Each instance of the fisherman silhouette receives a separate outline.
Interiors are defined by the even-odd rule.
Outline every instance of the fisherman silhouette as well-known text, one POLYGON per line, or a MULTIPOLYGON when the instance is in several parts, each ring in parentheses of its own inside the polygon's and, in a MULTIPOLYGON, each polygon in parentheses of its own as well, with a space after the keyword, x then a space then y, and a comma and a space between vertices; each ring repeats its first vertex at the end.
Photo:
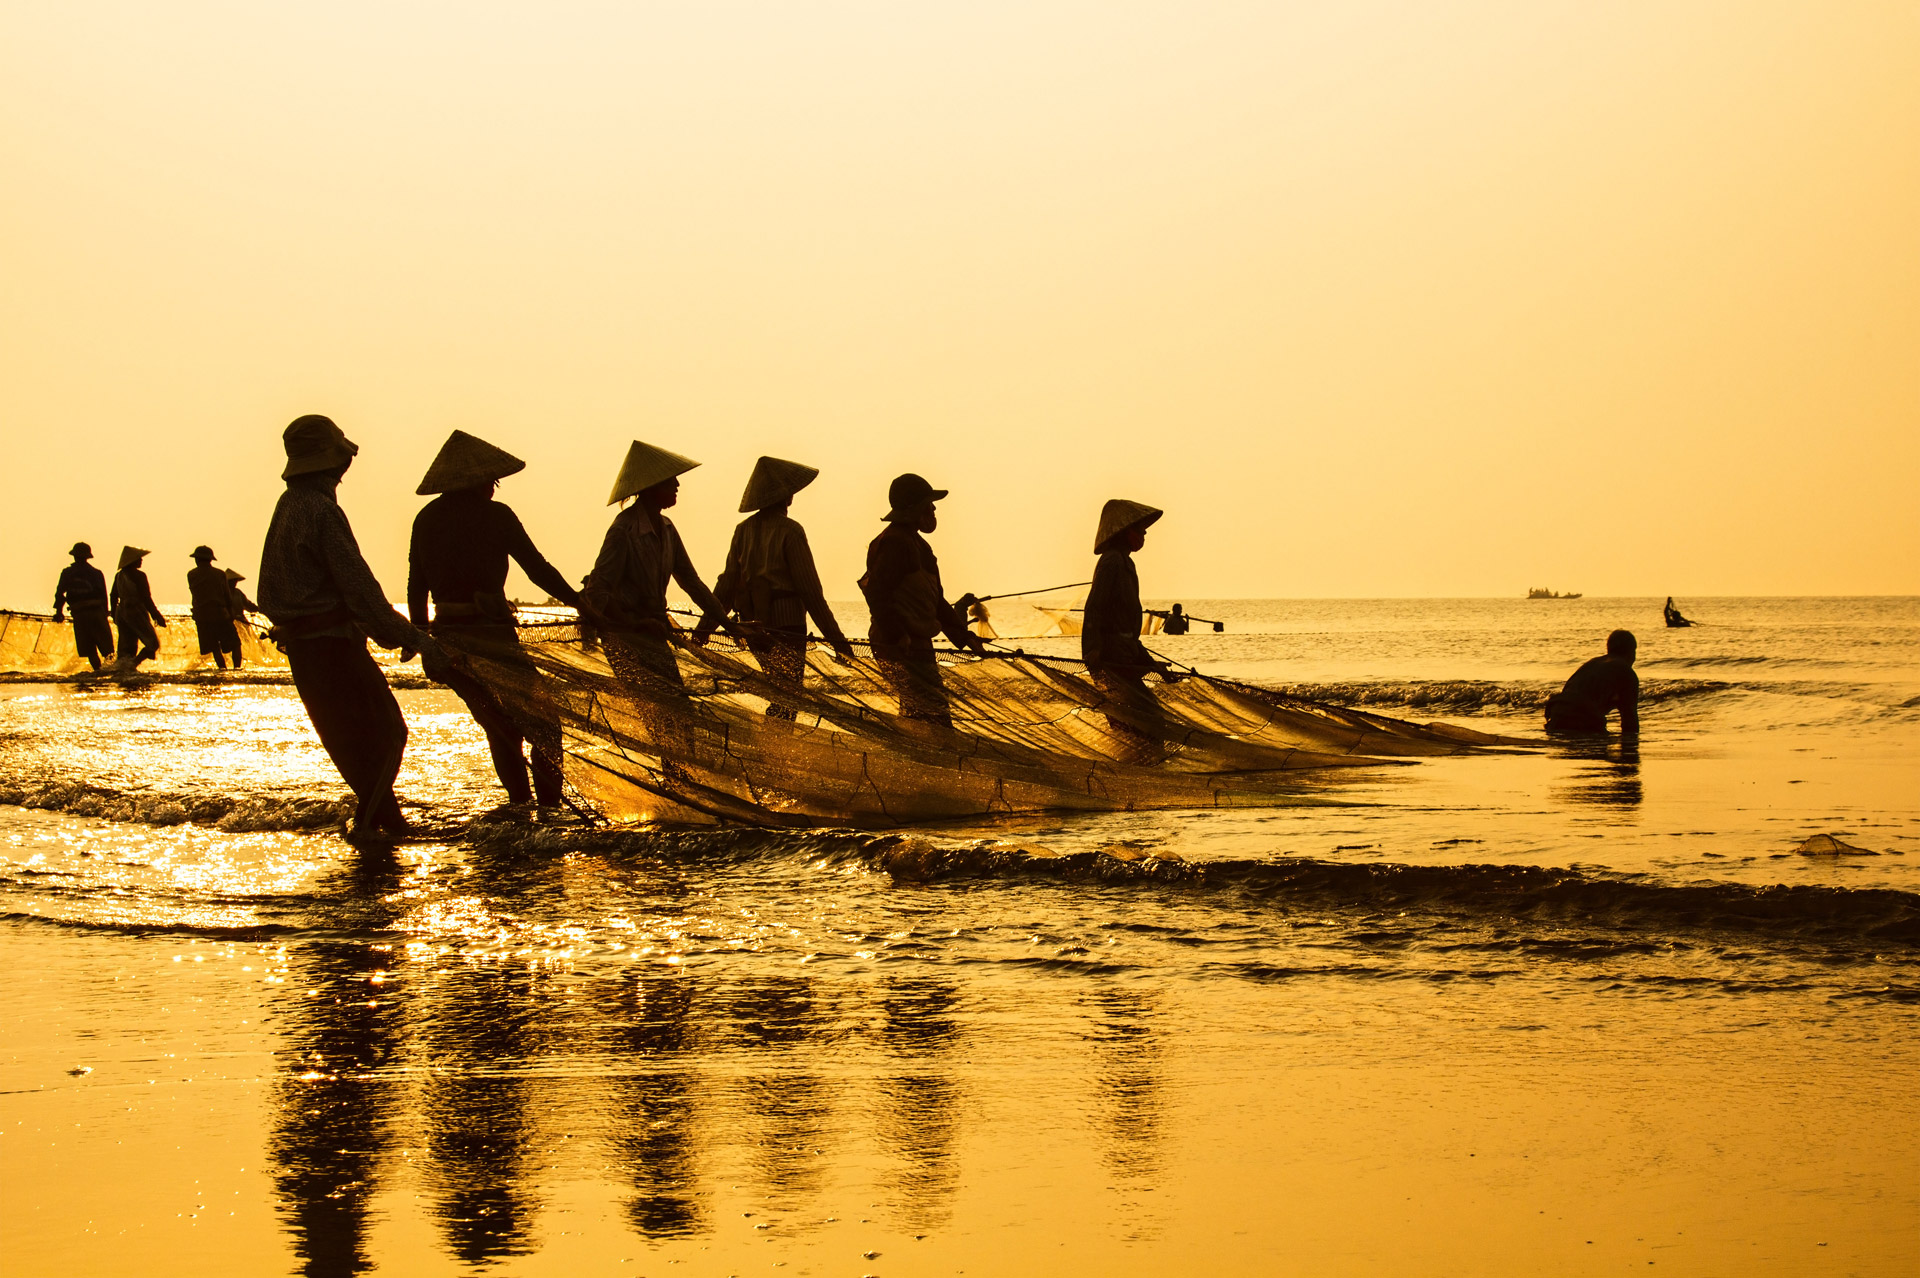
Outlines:
POLYGON ((898 476, 889 487, 888 527, 869 544, 866 573, 858 582, 871 610, 869 635, 875 662, 894 691, 902 717, 952 727, 950 703, 933 649, 933 636, 943 634, 957 647, 984 653, 984 641, 966 629, 961 616, 945 598, 935 554, 922 535, 937 530, 936 503, 948 495, 915 473, 898 476))
POLYGON ((88 660, 94 673, 101 671, 104 659, 113 657, 115 649, 110 621, 109 598, 104 574, 88 562, 94 557, 89 544, 77 541, 69 551, 74 562, 62 570, 57 585, 53 611, 55 623, 63 621, 63 611, 71 609, 76 653, 88 660))
POLYGON ((260 611, 255 603, 240 588, 238 583, 247 579, 244 575, 229 567, 222 573, 229 585, 230 599, 230 614, 237 623, 246 623, 249 614, 255 614, 260 611))
POLYGON ((1176 601, 1164 616, 1163 631, 1167 636, 1181 636, 1189 633, 1189 621, 1183 610, 1182 604, 1176 601))
POLYGON ((126 545, 122 550, 112 588, 111 611, 118 633, 119 658, 126 670, 132 671, 159 653, 159 641, 155 627, 166 628, 168 623, 154 603, 149 582, 140 567, 147 550, 126 545))
POLYGON ((233 605, 233 590, 225 572, 212 566, 215 556, 210 547, 203 545, 191 552, 197 566, 187 573, 192 613, 201 655, 212 655, 218 668, 225 669, 227 656, 231 656, 234 669, 240 669, 242 661, 233 605))
POLYGON ((1675 605, 1673 598, 1669 596, 1666 601, 1663 611, 1663 619, 1667 628, 1684 628, 1691 627, 1694 623, 1682 615, 1675 605))
POLYGON ((1551 733, 1580 734, 1604 733, 1608 713, 1618 709, 1622 734, 1638 733, 1639 680, 1633 669, 1638 642, 1631 632, 1617 629, 1608 636, 1605 655, 1588 660, 1569 677, 1562 691, 1549 698, 1545 706, 1546 730, 1551 733))
POLYGON ((1156 701, 1144 686, 1145 675, 1161 667, 1140 641, 1144 612, 1140 598, 1137 570, 1131 555, 1144 546, 1147 529, 1162 516, 1161 510, 1123 499, 1112 499, 1104 505, 1096 531, 1095 549, 1099 557, 1083 614, 1082 657, 1093 680, 1107 698, 1107 720, 1129 758, 1158 757, 1161 719, 1156 701))
MULTIPOLYGON (((723 570, 713 592, 719 602, 743 623, 748 645, 768 678, 799 693, 803 685, 806 658, 807 620, 810 615, 831 646, 845 660, 854 653, 827 603, 804 528, 788 515, 793 497, 815 479, 817 468, 763 455, 755 464, 739 507, 752 515, 737 525, 723 570)), ((693 637, 703 643, 722 618, 710 613, 703 618, 693 637)), ((790 721, 797 717, 794 707, 769 701, 765 714, 790 721)))
MULTIPOLYGON (((510 559, 517 562, 530 580, 560 602, 579 609, 583 601, 567 580, 536 548, 512 508, 492 498, 499 480, 525 469, 525 462, 463 431, 455 429, 443 445, 417 489, 419 495, 439 494, 420 511, 413 524, 409 558, 408 611, 416 627, 430 630, 449 651, 484 657, 533 690, 540 678, 520 647, 512 609, 504 594, 510 559)), ((427 673, 459 695, 487 737, 494 767, 511 803, 552 807, 562 803, 562 734, 556 714, 512 714, 474 672, 434 661, 422 663, 427 673), (532 742, 532 787, 523 746, 532 742)))
POLYGON ((329 417, 308 414, 295 420, 283 432, 286 489, 276 505, 261 554, 260 606, 275 626, 269 634, 287 655, 292 679, 322 744, 358 801, 345 837, 357 847, 375 849, 410 831, 393 790, 408 736, 406 722, 382 671, 367 651, 367 637, 385 647, 402 649, 402 661, 418 652, 437 660, 443 656, 437 643, 392 608, 361 554, 335 491, 359 450, 329 417))

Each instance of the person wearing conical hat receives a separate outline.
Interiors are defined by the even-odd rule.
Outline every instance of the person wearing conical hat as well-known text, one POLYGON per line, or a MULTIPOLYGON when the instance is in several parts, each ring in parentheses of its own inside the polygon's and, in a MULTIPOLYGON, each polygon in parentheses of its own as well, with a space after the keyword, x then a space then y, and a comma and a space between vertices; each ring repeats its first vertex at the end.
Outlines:
POLYGON ((246 576, 229 567, 223 574, 229 586, 230 602, 230 614, 237 623, 245 623, 249 614, 257 613, 261 611, 239 586, 240 582, 246 580, 246 576))
POLYGON ((196 566, 187 573, 193 619, 201 654, 213 656, 217 667, 225 669, 227 656, 231 656, 234 669, 240 669, 242 662, 239 640, 232 608, 232 595, 225 572, 213 566, 215 556, 210 547, 203 545, 191 552, 196 566))
POLYGON ((446 649, 469 657, 463 668, 439 662, 423 663, 427 673, 459 695, 487 737, 495 771, 511 803, 554 807, 562 802, 561 730, 556 716, 535 708, 542 705, 538 674, 520 648, 513 611, 504 594, 511 559, 533 583, 578 610, 583 602, 564 575, 538 551, 513 509, 493 498, 499 481, 526 468, 524 461, 466 432, 455 429, 443 445, 416 491, 421 495, 438 494, 419 513, 413 525, 409 556, 408 610, 416 626, 430 629, 446 649), (517 713, 475 672, 472 658, 480 658, 499 679, 512 686, 517 713), (525 748, 532 742, 531 787, 525 748))
POLYGON ((869 544, 866 574, 859 581, 870 608, 869 638, 875 662, 894 691, 902 717, 952 727, 950 702, 933 648, 934 636, 943 635, 956 646, 984 652, 984 642, 966 628, 960 615, 944 596, 936 555, 923 536, 937 529, 936 503, 948 495, 915 473, 898 476, 890 486, 886 529, 869 544))
POLYGON ((293 681, 322 744, 356 798, 356 810, 347 830, 348 841, 362 848, 381 848, 409 829, 393 789, 407 743, 407 725, 385 677, 367 650, 368 638, 403 655, 439 656, 437 642, 395 611, 365 561, 335 493, 359 449, 330 418, 317 414, 298 417, 283 432, 285 487, 273 514, 260 557, 259 606, 274 624, 271 637, 286 654, 293 681))
POLYGON ((63 622, 65 610, 71 609, 75 648, 78 654, 89 662, 94 672, 100 672, 104 659, 113 657, 114 650, 106 579, 101 571, 90 564, 93 554, 87 542, 76 542, 70 550, 73 562, 61 571, 57 586, 53 610, 55 623, 63 622))
MULTIPOLYGON (((770 680, 799 692, 803 682, 809 615, 835 651, 847 659, 854 653, 827 603, 804 528, 788 514, 793 496, 817 478, 817 468, 763 455, 754 466, 740 505, 741 512, 754 512, 736 527, 724 569, 713 591, 721 606, 745 624, 748 645, 770 680)), ((770 702, 765 712, 770 716, 791 720, 797 716, 793 706, 770 702)), ((703 640, 722 619, 711 613, 702 619, 695 637, 703 640)))
POLYGON ((1083 613, 1082 656, 1090 674, 1108 698, 1108 721, 1127 756, 1143 756, 1157 750, 1157 704, 1144 687, 1145 676, 1160 666, 1140 642, 1144 615, 1133 554, 1143 547, 1147 529, 1162 516, 1162 511, 1127 499, 1113 499, 1104 504, 1093 545, 1099 557, 1083 613))
POLYGON ((159 641, 155 627, 166 628, 168 623, 154 602, 148 578, 140 568, 147 550, 126 545, 121 553, 111 591, 110 609, 118 634, 119 661, 130 672, 159 653, 159 641))
POLYGON ((637 440, 632 442, 610 495, 608 505, 633 499, 612 521, 590 575, 584 598, 600 619, 603 647, 615 674, 658 695, 678 696, 684 690, 672 644, 674 629, 668 617, 666 593, 670 583, 678 584, 704 615, 725 616, 725 611, 699 576, 672 521, 663 513, 677 503, 681 476, 702 463, 637 440))

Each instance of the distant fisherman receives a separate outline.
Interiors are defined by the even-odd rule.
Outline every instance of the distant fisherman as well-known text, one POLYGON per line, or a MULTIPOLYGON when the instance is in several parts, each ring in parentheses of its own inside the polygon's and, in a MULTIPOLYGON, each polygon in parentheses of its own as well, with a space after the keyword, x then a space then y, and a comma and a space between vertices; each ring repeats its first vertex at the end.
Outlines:
POLYGON ((225 570, 223 575, 229 584, 231 614, 236 622, 244 623, 249 615, 260 612, 257 606, 237 584, 246 579, 244 575, 230 568, 225 570))
POLYGON ((1553 733, 1590 734, 1605 732, 1607 713, 1618 709, 1622 734, 1638 733, 1639 680, 1633 669, 1638 643, 1631 631, 1615 630, 1608 636, 1606 654, 1587 661, 1570 676, 1561 692, 1549 698, 1545 706, 1546 730, 1553 733))
MULTIPOLYGON (((492 498, 499 480, 525 469, 525 462, 461 430, 448 437, 417 489, 418 495, 441 494, 420 511, 412 527, 407 608, 416 627, 427 628, 429 599, 432 604, 431 631, 444 647, 492 662, 523 683, 528 702, 537 704, 539 675, 520 649, 514 614, 504 592, 511 557, 532 582, 560 602, 580 609, 583 601, 564 576, 537 550, 513 509, 492 498)), ((487 736, 496 773, 511 803, 553 807, 562 801, 561 731, 557 718, 546 713, 513 715, 472 671, 423 660, 427 673, 459 695, 487 736), (523 745, 532 740, 531 788, 523 745)))
POLYGON ((1095 551, 1099 556, 1083 615, 1082 656, 1092 678, 1121 713, 1109 715, 1109 723, 1131 754, 1144 754, 1157 746, 1158 706, 1143 684, 1146 675, 1161 667, 1140 641, 1144 614, 1133 553, 1143 548, 1147 530, 1164 512, 1137 502, 1114 498, 1104 505, 1096 530, 1095 551))
POLYGON ((608 499, 609 506, 632 497, 635 502, 614 517, 585 587, 584 599, 603 621, 602 644, 615 675, 660 694, 679 695, 685 691, 671 641, 675 630, 668 618, 666 596, 669 583, 677 583, 703 614, 724 615, 724 608, 696 573, 674 524, 663 512, 678 502, 679 476, 702 464, 640 441, 633 441, 608 499))
POLYGON ((936 556, 922 535, 937 529, 936 503, 948 495, 915 473, 897 477, 889 487, 888 527, 869 544, 866 573, 859 582, 870 608, 870 638, 874 659, 895 693, 902 717, 952 727, 950 702, 933 648, 933 637, 943 634, 956 646, 984 653, 984 642, 965 628, 963 616, 945 598, 936 556))
POLYGON ((1691 627, 1694 623, 1683 615, 1677 608, 1672 597, 1667 597, 1663 610, 1664 623, 1667 628, 1684 628, 1691 627))
POLYGON ((111 611, 117 629, 120 660, 129 670, 136 670, 140 664, 158 655, 159 641, 155 627, 166 628, 168 623, 154 603, 149 582, 141 568, 147 550, 126 545, 122 550, 112 588, 111 611))
POLYGON ((212 566, 215 556, 210 547, 202 544, 191 553, 197 565, 187 573, 193 619, 202 655, 212 655, 218 668, 224 669, 230 654, 234 669, 240 669, 242 661, 231 588, 225 572, 212 566))
POLYGON ((1164 616, 1163 630, 1166 635, 1177 637, 1189 634, 1190 624, 1181 603, 1175 602, 1164 616))
POLYGON ((56 591, 53 610, 55 623, 62 622, 64 609, 71 609, 75 648, 78 654, 86 659, 97 674, 102 668, 103 658, 111 658, 114 654, 107 587, 104 574, 89 563, 93 556, 89 543, 76 542, 70 550, 73 562, 61 571, 56 591))
MULTIPOLYGON (((804 528, 787 514, 793 497, 819 475, 817 468, 764 455, 757 460, 740 504, 740 511, 754 513, 738 524, 714 592, 721 606, 746 623, 746 642, 770 680, 799 692, 803 685, 809 615, 837 654, 850 659, 854 652, 827 603, 804 528)), ((767 715, 790 720, 797 718, 795 708, 769 702, 767 715)), ((721 617, 710 614, 702 620, 695 639, 705 639, 719 623, 721 617)))
POLYGON ((406 722, 382 672, 367 650, 367 636, 384 647, 401 649, 403 661, 417 651, 440 658, 439 645, 394 610, 364 560, 335 490, 360 449, 326 416, 308 415, 292 421, 283 434, 286 486, 272 517, 261 556, 260 605, 275 625, 271 635, 287 654, 293 681, 323 746, 358 800, 347 838, 358 846, 378 845, 409 830, 393 790, 408 736, 406 722))

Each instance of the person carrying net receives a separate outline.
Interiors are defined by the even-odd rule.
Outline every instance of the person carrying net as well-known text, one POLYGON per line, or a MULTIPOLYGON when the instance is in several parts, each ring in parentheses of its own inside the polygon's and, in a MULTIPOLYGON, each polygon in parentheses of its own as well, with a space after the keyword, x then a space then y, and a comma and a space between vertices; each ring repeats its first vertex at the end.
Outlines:
POLYGON ((187 573, 191 604, 191 614, 202 656, 212 655, 219 669, 225 669, 230 656, 235 669, 241 668, 242 660, 230 583, 225 572, 212 566, 216 556, 209 546, 201 545, 191 553, 196 566, 187 573))
POLYGON ((1090 675, 1106 699, 1107 720, 1125 756, 1136 760, 1159 757, 1162 718, 1157 702, 1145 686, 1145 676, 1162 667, 1140 641, 1144 610, 1133 553, 1143 548, 1147 529, 1163 515, 1161 510, 1122 498, 1105 503, 1097 527, 1094 548, 1099 557, 1083 614, 1082 657, 1090 675))
POLYGON ((56 624, 64 619, 63 612, 70 608, 76 652, 88 661, 95 673, 101 672, 103 660, 114 657, 114 641, 110 621, 108 592, 104 574, 90 564, 93 554, 89 544, 77 541, 70 550, 73 562, 61 571, 54 601, 53 613, 56 624))
MULTIPOLYGON (((793 496, 817 478, 818 468, 763 455, 754 467, 740 505, 741 512, 754 512, 737 526, 714 595, 721 607, 745 624, 746 642, 769 679, 799 694, 803 687, 809 615, 838 655, 850 660, 854 652, 827 603, 804 528, 788 515, 793 496)), ((709 611, 694 634, 695 642, 704 642, 725 617, 709 611)), ((770 700, 766 715, 794 721, 796 708, 770 700)))
POLYGON ((158 655, 160 644, 155 627, 166 628, 168 623, 154 602, 149 581, 141 567, 147 550, 126 545, 121 552, 111 594, 111 611, 118 633, 119 659, 129 671, 136 670, 140 664, 158 655))
POLYGON ((868 602, 871 616, 869 636, 876 665, 894 692, 902 717, 952 728, 951 706, 931 641, 942 633, 956 646, 984 653, 985 643, 965 627, 963 616, 945 599, 936 556, 923 535, 937 529, 935 503, 949 495, 915 473, 898 476, 889 488, 888 527, 869 544, 867 571, 858 583, 868 602))

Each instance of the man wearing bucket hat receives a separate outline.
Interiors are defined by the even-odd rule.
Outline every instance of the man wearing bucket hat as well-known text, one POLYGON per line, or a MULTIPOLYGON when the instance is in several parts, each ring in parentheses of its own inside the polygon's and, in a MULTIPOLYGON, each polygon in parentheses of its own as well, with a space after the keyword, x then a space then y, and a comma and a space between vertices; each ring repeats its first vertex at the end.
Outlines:
POLYGON ((70 552, 73 562, 60 573, 53 610, 55 623, 62 622, 64 609, 71 609, 76 653, 88 660, 95 673, 102 669, 103 659, 115 655, 110 621, 108 592, 104 575, 89 563, 93 556, 89 544, 76 541, 70 552))
MULTIPOLYGON (((736 526, 725 568, 715 585, 715 598, 745 624, 747 643, 770 680, 798 691, 803 683, 809 614, 837 653, 851 659, 853 651, 826 601, 804 528, 788 514, 793 496, 817 478, 817 468, 763 455, 754 466, 740 505, 741 512, 754 512, 736 526)), ((790 720, 797 716, 793 706, 769 702, 767 715, 790 720)), ((708 613, 696 632, 696 640, 709 636, 722 618, 708 613)))
POLYGON ((126 545, 121 552, 111 594, 111 611, 118 633, 119 660, 129 672, 159 653, 159 641, 155 627, 166 628, 168 623, 153 601, 150 584, 141 567, 146 550, 126 545))
POLYGON ((610 505, 632 497, 635 501, 613 519, 590 575, 584 599, 604 622, 603 645, 615 674, 657 692, 678 693, 683 687, 672 645, 673 628, 668 618, 666 592, 670 581, 678 584, 704 615, 724 615, 724 609, 698 576, 675 527, 664 511, 677 503, 680 476, 701 463, 639 441, 633 441, 608 499, 610 505))
POLYGON ((217 667, 224 669, 229 655, 236 670, 242 665, 239 639, 235 623, 231 588, 225 573, 212 566, 216 556, 209 546, 201 545, 191 553, 196 566, 187 573, 192 615, 202 655, 213 655, 217 667))
POLYGON ((902 717, 952 727, 950 704, 931 641, 942 633, 956 646, 984 652, 984 642, 965 627, 962 617, 945 598, 936 556, 922 535, 938 528, 935 503, 949 495, 915 473, 898 476, 890 486, 886 529, 869 544, 866 573, 859 582, 870 608, 869 636, 875 661, 895 692, 902 717))
POLYGON ((1143 548, 1147 530, 1164 512, 1137 502, 1114 498, 1104 505, 1097 528, 1094 548, 1099 557, 1083 613, 1082 656, 1091 676, 1108 698, 1108 720, 1126 755, 1157 754, 1160 718, 1157 703, 1143 685, 1146 674, 1162 668, 1140 641, 1144 615, 1133 553, 1143 548))
POLYGON ((417 627, 430 628, 443 647, 469 657, 465 669, 423 660, 427 673, 460 696, 487 737, 496 773, 511 803, 554 807, 562 801, 561 729, 553 713, 528 712, 541 703, 538 674, 520 647, 513 611, 504 594, 510 559, 518 563, 532 583, 579 610, 583 602, 566 578, 536 548, 513 509, 492 498, 499 480, 525 469, 524 461, 466 432, 455 429, 443 445, 417 489, 419 495, 439 494, 420 511, 413 525, 409 557, 408 612, 417 627), (517 685, 515 714, 476 672, 475 657, 501 679, 517 685), (531 787, 524 747, 532 742, 531 787))
POLYGON ((294 420, 283 433, 286 486, 272 517, 261 555, 260 606, 275 626, 269 634, 286 653, 293 681, 324 748, 357 798, 356 811, 346 836, 358 846, 377 846, 408 830, 393 789, 408 735, 405 720, 382 672, 367 651, 367 637, 384 647, 438 654, 438 645, 393 609, 364 560, 335 490, 359 450, 330 418, 310 414, 294 420))

